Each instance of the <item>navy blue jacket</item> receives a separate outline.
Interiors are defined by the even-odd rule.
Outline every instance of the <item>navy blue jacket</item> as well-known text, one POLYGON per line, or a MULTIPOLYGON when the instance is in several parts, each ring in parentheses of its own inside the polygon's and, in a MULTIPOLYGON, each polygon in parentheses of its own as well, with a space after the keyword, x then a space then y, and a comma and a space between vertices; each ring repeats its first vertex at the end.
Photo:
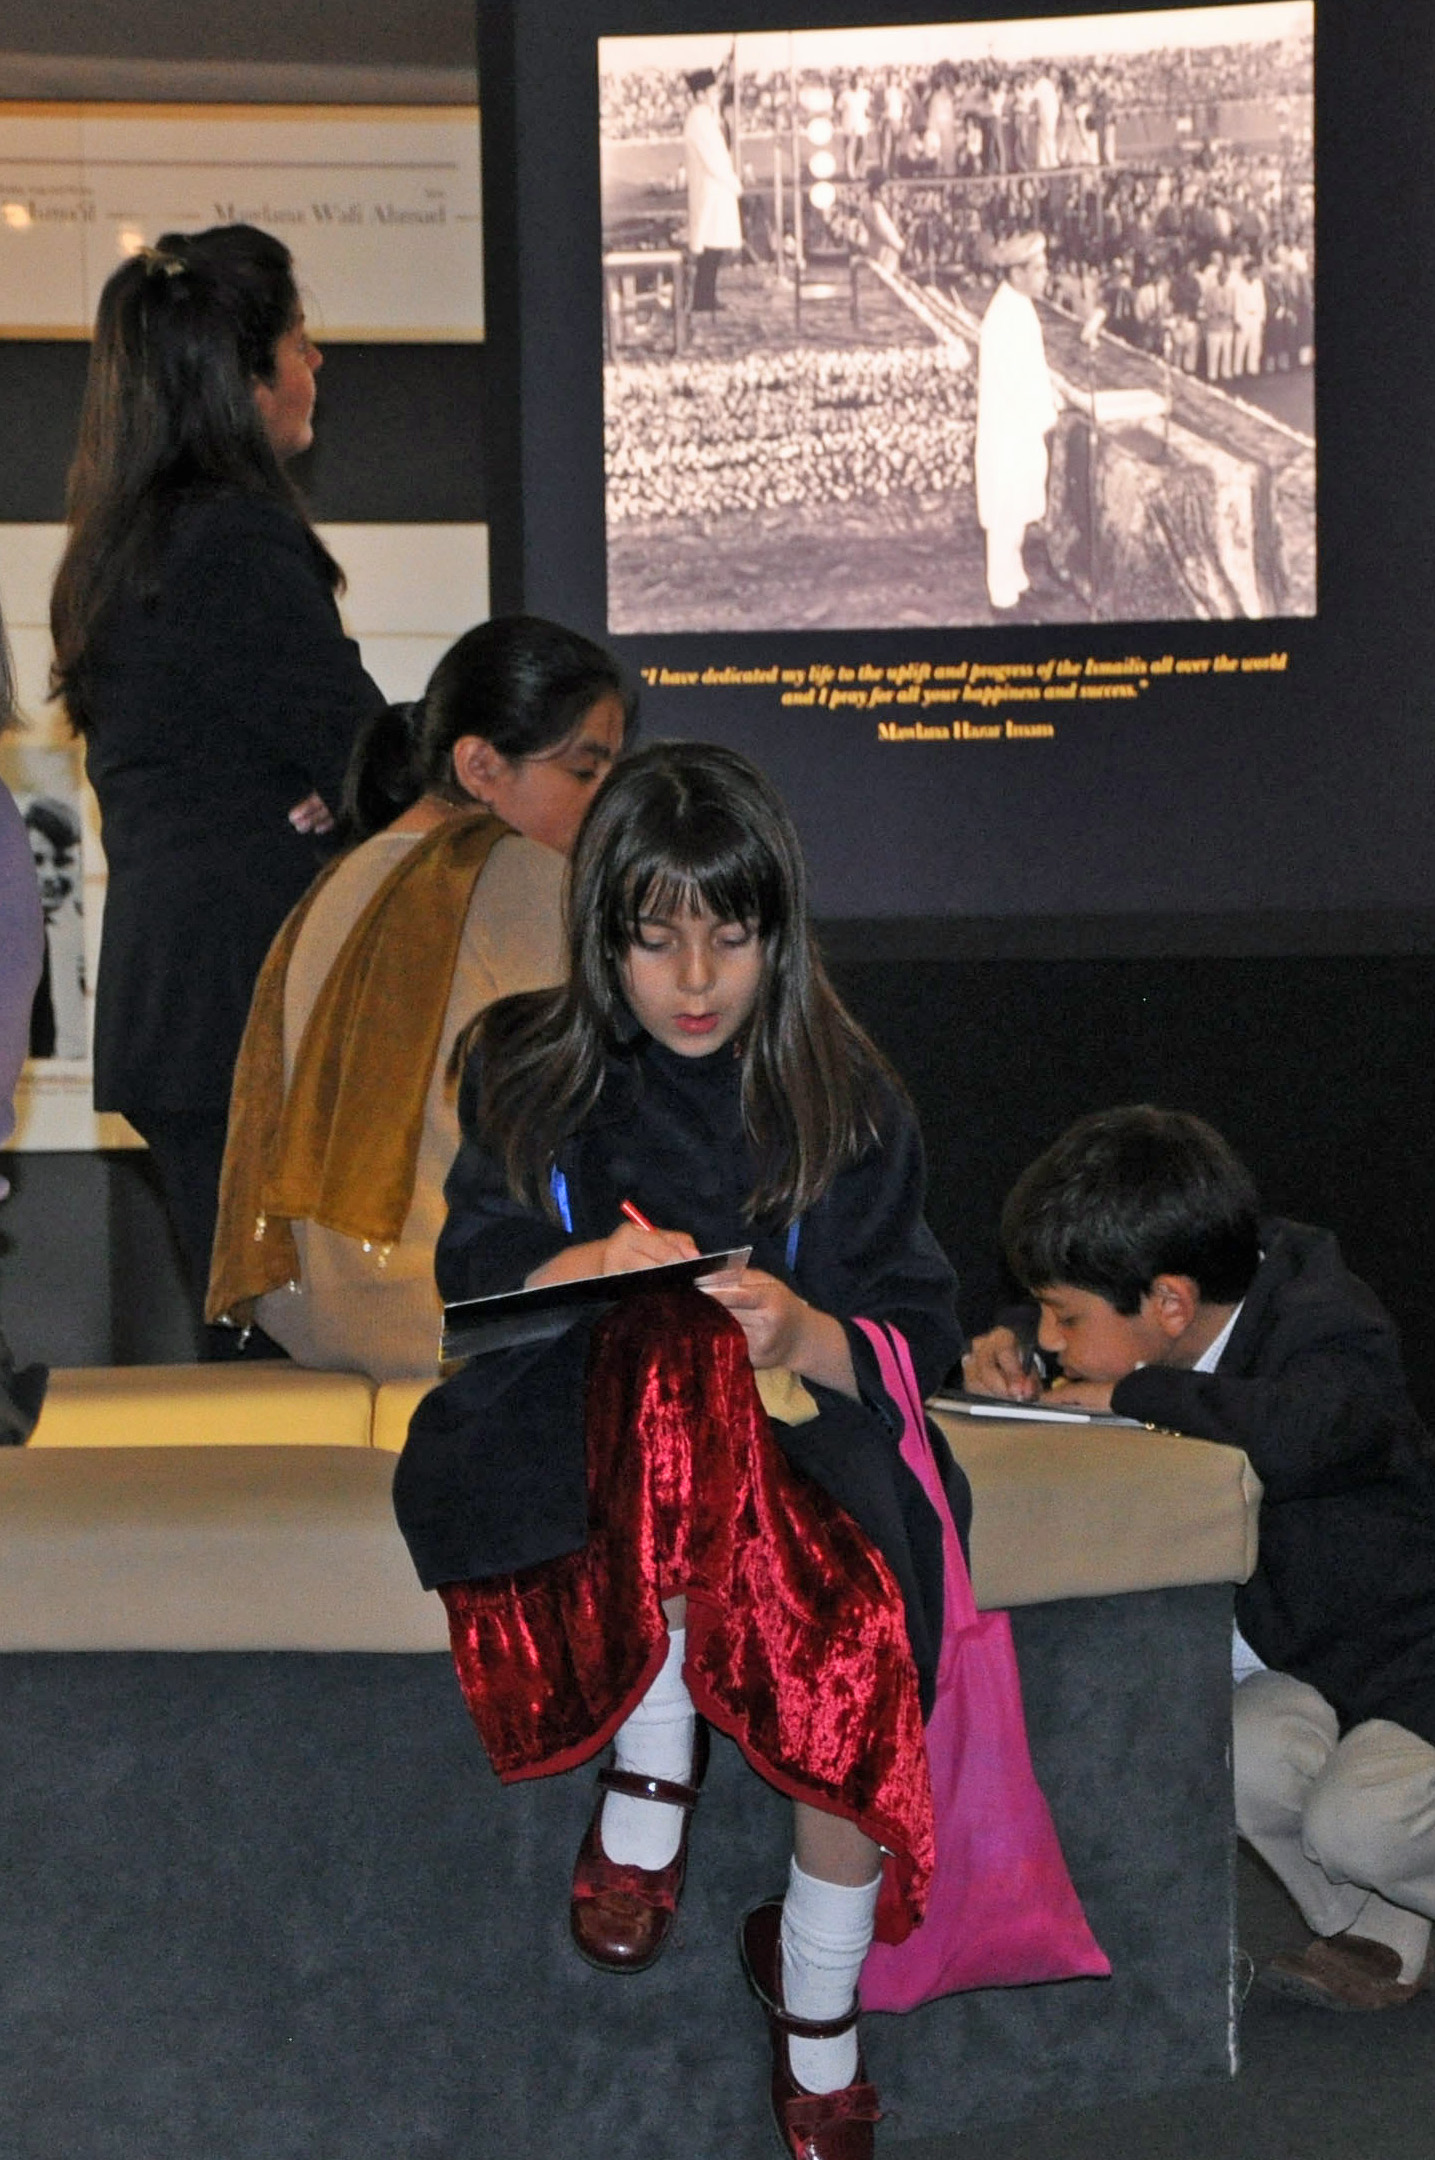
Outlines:
POLYGON ((1218 1367, 1211 1375, 1150 1365, 1125 1377, 1113 1392, 1113 1408, 1122 1414, 1244 1449, 1264 1483, 1258 1564, 1251 1580, 1236 1592, 1240 1631, 1266 1664, 1311 1684, 1333 1705, 1345 1728, 1369 1718, 1388 1718, 1435 1744, 1435 1444, 1409 1398, 1395 1326, 1369 1288, 1348 1270, 1330 1231, 1273 1219, 1260 1228, 1264 1257, 1218 1367))
POLYGON ((95 1009, 95 1101, 101 1110, 224 1113, 255 977, 275 934, 322 864, 316 842, 293 831, 287 812, 315 790, 334 811, 357 726, 384 701, 340 623, 336 604, 303 525, 276 501, 230 492, 202 496, 178 515, 160 566, 158 599, 152 608, 133 598, 120 603, 93 638, 83 686, 92 724, 86 766, 99 803, 109 873, 95 1009))
MULTIPOLYGON (((937 1387, 961 1352, 953 1273, 922 1215, 925 1173, 920 1137, 907 1104, 891 1096, 883 1109, 881 1142, 845 1171, 802 1221, 793 1266, 788 1268, 786 1225, 746 1222, 742 1208, 755 1179, 741 1118, 739 1062, 727 1050, 699 1060, 677 1057, 642 1035, 610 1059, 600 1103, 559 1153, 577 1242, 606 1237, 617 1227, 624 1197, 662 1227, 688 1230, 702 1251, 753 1243, 752 1265, 787 1280, 813 1305, 847 1323, 858 1315, 890 1322, 906 1335, 924 1394, 937 1387)), ((583 1329, 557 1342, 479 1357, 419 1405, 396 1479, 394 1501, 424 1585, 514 1570, 580 1547, 586 1537, 582 1426, 583 1329)), ((787 1456, 843 1505, 884 1553, 902 1586, 914 1654, 924 1682, 934 1673, 942 1610, 940 1529, 934 1513, 898 1453, 900 1428, 865 1335, 848 1326, 861 1401, 808 1383, 821 1415, 803 1426, 773 1428, 787 1456)), ((438 1283, 446 1302, 512 1288, 569 1242, 566 1230, 509 1194, 500 1166, 474 1137, 475 1079, 470 1068, 459 1099, 465 1137, 445 1189, 450 1212, 437 1251, 438 1283)), ((943 1446, 937 1451, 962 1535, 971 1513, 967 1483, 943 1446)))

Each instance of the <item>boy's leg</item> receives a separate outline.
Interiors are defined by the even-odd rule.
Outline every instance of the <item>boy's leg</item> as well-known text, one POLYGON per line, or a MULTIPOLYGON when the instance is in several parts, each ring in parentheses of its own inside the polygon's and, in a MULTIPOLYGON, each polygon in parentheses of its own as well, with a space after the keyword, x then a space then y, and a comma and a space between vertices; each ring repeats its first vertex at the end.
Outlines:
POLYGON ((1233 1704, 1233 1762, 1237 1828, 1282 1881, 1315 1934, 1330 1936, 1350 1928, 1366 1900, 1367 1893, 1347 1881, 1335 1883, 1308 1853, 1304 1839, 1305 1815, 1313 1788, 1339 1744, 1339 1724, 1334 1710, 1315 1689, 1280 1672, 1257 1672, 1236 1687, 1233 1704))
POLYGON ((1340 1740, 1336 1715, 1317 1691, 1285 1675, 1260 1672, 1238 1686, 1233 1708, 1237 1825, 1282 1880, 1319 1938, 1303 1952, 1282 1954, 1260 1975, 1265 1983, 1305 2001, 1336 2009, 1369 2010, 1399 2006, 1425 1985, 1435 1907, 1435 1748, 1388 1721, 1368 1721, 1340 1740))
POLYGON ((1340 1743, 1316 1783, 1305 1814, 1305 1848, 1332 1881, 1366 1889, 1369 1894, 1351 1926, 1352 1933, 1387 1946, 1401 1956, 1400 1982, 1413 1983, 1423 1972, 1435 1917, 1435 1748, 1415 1734, 1388 1720, 1369 1720, 1352 1729, 1340 1743))

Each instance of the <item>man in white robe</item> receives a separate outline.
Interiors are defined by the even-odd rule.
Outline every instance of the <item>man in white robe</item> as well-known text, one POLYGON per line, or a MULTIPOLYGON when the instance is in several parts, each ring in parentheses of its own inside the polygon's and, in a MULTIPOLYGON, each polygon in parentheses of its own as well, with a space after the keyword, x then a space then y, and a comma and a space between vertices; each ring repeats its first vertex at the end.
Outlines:
POLYGON ((716 296, 717 273, 727 253, 740 250, 743 244, 739 204, 742 187, 719 115, 722 89, 712 69, 700 69, 686 77, 694 99, 686 118, 683 137, 688 203, 688 246, 695 265, 691 305, 694 312, 711 312, 720 306, 716 296))
POLYGON ((1015 607, 1029 585, 1023 559, 1025 527, 1047 516, 1048 437, 1057 419, 1058 401, 1047 366, 1043 336, 1034 301, 1045 289, 1048 275, 1045 238, 1040 232, 1025 232, 999 244, 994 260, 1006 271, 986 311, 980 331, 975 468, 977 514, 986 535, 986 572, 990 605, 1001 612, 1015 607))

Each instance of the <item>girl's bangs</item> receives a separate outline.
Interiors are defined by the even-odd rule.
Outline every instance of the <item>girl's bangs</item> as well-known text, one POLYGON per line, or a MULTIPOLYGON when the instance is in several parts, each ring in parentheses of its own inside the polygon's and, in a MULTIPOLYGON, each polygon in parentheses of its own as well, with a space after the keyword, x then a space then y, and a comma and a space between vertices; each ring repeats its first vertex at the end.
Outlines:
POLYGON ((776 868, 750 849, 735 847, 713 861, 685 866, 670 860, 635 865, 626 882, 623 900, 623 929, 628 943, 636 937, 641 916, 673 917, 704 912, 721 922, 753 923, 761 937, 770 934, 780 918, 781 880, 776 868))

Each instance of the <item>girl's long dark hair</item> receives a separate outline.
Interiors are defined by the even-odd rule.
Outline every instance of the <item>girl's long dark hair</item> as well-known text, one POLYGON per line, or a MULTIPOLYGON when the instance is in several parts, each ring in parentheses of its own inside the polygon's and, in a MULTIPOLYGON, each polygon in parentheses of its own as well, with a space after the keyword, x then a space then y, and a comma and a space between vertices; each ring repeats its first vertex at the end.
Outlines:
POLYGON ((617 695, 623 708, 625 740, 635 722, 636 698, 614 656, 579 633, 540 617, 514 615, 490 619, 466 632, 439 660, 418 703, 383 707, 365 726, 356 741, 345 780, 341 824, 345 841, 364 840, 388 825, 428 791, 466 801, 453 775, 453 749, 461 737, 479 735, 507 760, 515 761, 557 750, 604 694, 617 695))
POLYGON ((608 1056, 631 1034, 620 971, 645 911, 708 909, 719 921, 752 923, 765 949, 762 985, 742 1046, 742 1107, 758 1170, 749 1215, 793 1221, 825 1194, 838 1173, 878 1139, 882 1100, 902 1089, 886 1062, 842 1005, 826 976, 807 923, 805 868, 795 830, 777 794, 755 766, 730 749, 706 744, 656 743, 620 762, 592 801, 574 851, 568 907, 569 980, 562 990, 500 1000, 474 1026, 479 1062, 478 1128, 484 1143, 501 1159, 513 1194, 554 1213, 547 1180, 558 1150, 596 1104, 608 1056))
POLYGON ((150 605, 157 597, 161 558, 177 511, 185 502, 225 489, 271 498, 290 511, 308 536, 322 573, 336 590, 343 580, 336 564, 313 532, 302 504, 268 440, 253 394, 255 381, 272 381, 278 341, 301 317, 291 255, 281 241, 255 227, 238 224, 191 234, 171 233, 131 257, 110 276, 101 295, 68 497, 69 538, 52 594, 53 690, 64 697, 72 724, 83 732, 92 724, 84 683, 86 660, 97 625, 117 601, 136 597, 150 605))

